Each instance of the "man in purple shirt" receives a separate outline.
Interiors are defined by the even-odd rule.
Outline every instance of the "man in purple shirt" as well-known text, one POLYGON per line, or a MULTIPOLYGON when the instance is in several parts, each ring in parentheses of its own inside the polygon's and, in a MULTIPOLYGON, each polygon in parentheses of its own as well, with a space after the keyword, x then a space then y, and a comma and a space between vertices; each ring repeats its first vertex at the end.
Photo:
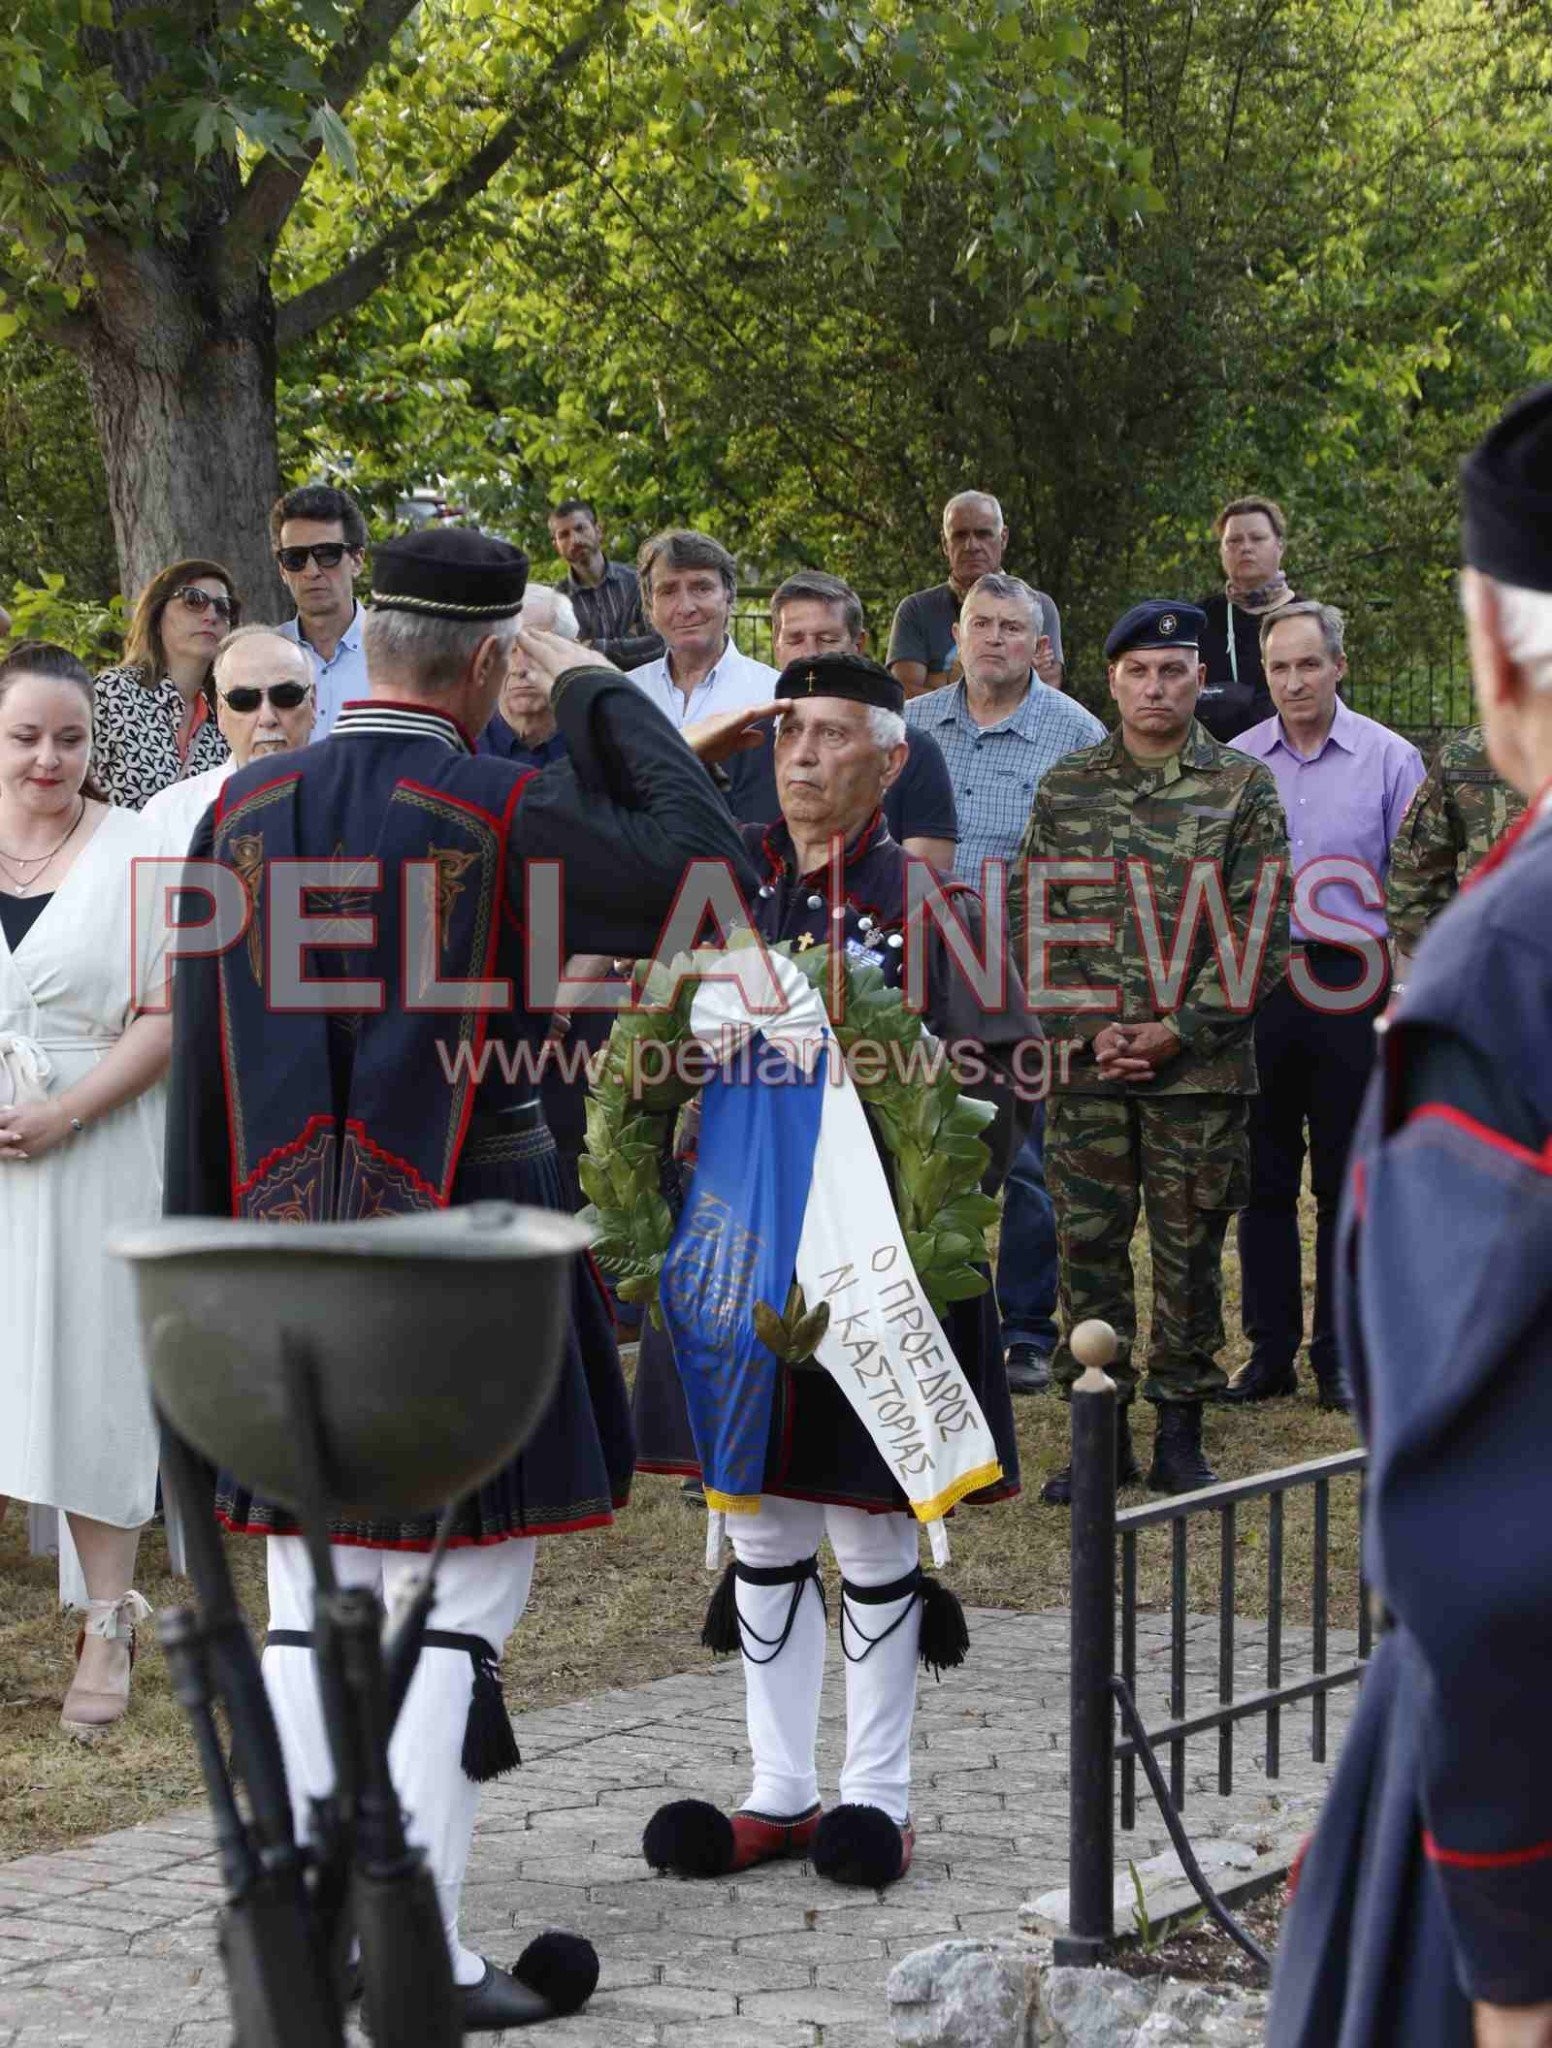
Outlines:
POLYGON ((1339 700, 1336 689, 1345 672, 1342 615, 1332 607, 1301 599, 1265 618, 1260 637, 1266 679, 1277 713, 1229 742, 1270 767, 1288 820, 1294 893, 1291 926, 1294 950, 1285 982, 1266 1001, 1256 1018, 1255 1043, 1260 1090, 1250 1106, 1251 1192, 1239 1222, 1243 1320, 1252 1355, 1223 1398, 1247 1403, 1296 1392, 1295 1360, 1304 1332, 1298 1205, 1307 1142, 1317 1212, 1315 1293, 1310 1354, 1322 1408, 1348 1408, 1334 1338, 1332 1253, 1347 1154, 1374 1054, 1374 1020, 1388 1001, 1390 982, 1384 885, 1390 850, 1425 765, 1413 744, 1339 700))

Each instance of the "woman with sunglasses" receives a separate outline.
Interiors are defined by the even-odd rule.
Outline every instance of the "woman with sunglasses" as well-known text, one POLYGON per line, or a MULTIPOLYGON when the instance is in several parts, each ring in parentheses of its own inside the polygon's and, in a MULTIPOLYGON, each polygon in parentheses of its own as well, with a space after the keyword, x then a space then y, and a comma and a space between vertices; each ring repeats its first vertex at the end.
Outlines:
POLYGON ((175 782, 229 762, 229 750, 216 722, 211 676, 215 651, 242 616, 229 572, 217 562, 195 558, 178 561, 154 577, 142 591, 130 622, 123 663, 103 670, 95 679, 94 772, 109 801, 138 812, 152 795, 175 782))

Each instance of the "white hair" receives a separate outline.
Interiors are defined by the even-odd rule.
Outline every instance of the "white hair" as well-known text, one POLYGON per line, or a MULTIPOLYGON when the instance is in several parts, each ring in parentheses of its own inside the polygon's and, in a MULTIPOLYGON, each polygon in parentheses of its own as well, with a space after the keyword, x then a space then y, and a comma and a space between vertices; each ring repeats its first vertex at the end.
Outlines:
POLYGON ((1043 606, 1040 597, 1033 588, 1020 578, 998 571, 985 573, 974 582, 965 594, 961 612, 978 596, 1023 603, 1037 633, 1043 628, 1043 606))
POLYGON ((1006 523, 999 500, 989 492, 973 489, 958 492, 948 500, 943 507, 942 520, 943 530, 947 531, 951 514, 959 506, 970 503, 984 503, 992 506, 999 528, 1006 523))
POLYGON ((1539 692, 1552 692, 1552 593, 1510 585, 1492 579, 1497 603, 1500 629, 1506 652, 1524 674, 1531 688, 1539 692))
POLYGON ((519 618, 523 625, 550 631, 563 638, 574 640, 580 639, 580 623, 571 600, 565 592, 541 584, 530 586, 524 597, 519 618))
POLYGON ((402 671, 420 691, 435 695, 457 686, 481 643, 491 638, 508 647, 517 631, 517 616, 464 622, 390 607, 374 606, 364 613, 362 634, 369 675, 381 669, 402 671))
POLYGON ((907 741, 907 728, 905 719, 901 714, 876 705, 868 706, 868 726, 871 737, 880 750, 887 752, 907 741))
POLYGON ((309 684, 317 686, 317 666, 315 657, 310 647, 273 626, 257 623, 239 626, 225 637, 217 649, 213 660, 212 671, 217 688, 221 686, 228 655, 235 646, 257 637, 269 638, 280 643, 294 660, 299 660, 309 684))

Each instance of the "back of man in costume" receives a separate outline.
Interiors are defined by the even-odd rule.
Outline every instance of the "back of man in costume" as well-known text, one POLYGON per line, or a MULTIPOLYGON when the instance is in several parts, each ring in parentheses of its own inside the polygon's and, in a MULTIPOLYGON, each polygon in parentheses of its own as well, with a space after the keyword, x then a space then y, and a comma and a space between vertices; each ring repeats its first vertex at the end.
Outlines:
POLYGON ((1478 702, 1490 761, 1530 807, 1425 934, 1403 996, 1392 1008, 1354 1148, 1338 1255, 1340 1337, 1369 1454, 1364 1564, 1386 1620, 1279 1946, 1268 2041, 1276 2048, 1545 2048, 1552 2040, 1552 1779, 1545 1760, 1547 1702, 1552 1696, 1552 1538, 1546 1452, 1552 1421, 1552 385, 1511 408, 1464 467, 1464 599, 1478 702))
MULTIPOLYGON (((360 1220, 492 1198, 564 1208, 553 1144, 517 1053, 536 1055, 546 1021, 523 1008, 525 864, 538 856, 562 863, 567 945, 607 954, 649 951, 690 858, 745 858, 713 785, 678 736, 620 673, 548 634, 524 633, 524 652, 549 685, 568 757, 536 773, 473 752, 505 677, 528 567, 520 551, 472 533, 441 529, 380 547, 365 629, 370 698, 345 706, 327 743, 234 774, 196 834, 190 856, 226 864, 242 880, 252 912, 243 937, 216 956, 179 962, 166 1203, 169 1214, 227 1215, 279 1223, 360 1220)), ((498 1682, 501 1652, 526 1603, 537 1538, 607 1524, 628 1490, 633 1451, 627 1401, 609 1318, 593 1269, 578 1261, 559 1391, 529 1447, 464 1505, 441 1571, 428 1639, 394 1735, 390 1762, 410 1828, 435 1873, 467 2031, 532 2019, 534 1989, 563 2011, 589 1992, 597 1963, 585 1943, 535 1942, 510 1975, 461 1943, 457 1913, 481 1780, 517 1762, 498 1682)), ((313 1580, 303 1544, 284 1514, 223 1473, 216 1506, 229 1529, 267 1537, 271 1632, 263 1664, 300 1818, 334 1779, 309 1642, 313 1580)), ((336 1576, 394 1599, 431 1545, 435 1519, 339 1522, 332 1532, 336 1576)), ((510 1359, 490 1361, 493 1372, 523 1370, 520 1335, 510 1359)))
MULTIPOLYGON (((817 1873, 839 1882, 878 1887, 899 1878, 911 1863, 910 1748, 918 1661, 959 1662, 963 1623, 952 1595, 918 1566, 918 1527, 900 1480, 836 1379, 812 1360, 779 1364, 756 1510, 726 1516, 735 1559, 711 1609, 706 1638, 714 1648, 742 1650, 753 1771, 748 1796, 730 1817, 701 1801, 671 1803, 653 1818, 643 1842, 647 1861, 683 1876, 714 1876, 780 1857, 808 1854, 817 1873), (815 1752, 828 1627, 816 1556, 827 1535, 842 1573, 839 1631, 845 1660, 847 1744, 837 1807, 821 1810, 815 1752)), ((760 937, 798 949, 839 944, 852 963, 874 967, 897 986, 907 954, 907 856, 889 834, 879 805, 906 756, 902 685, 868 658, 836 652, 788 664, 776 687, 787 707, 773 745, 781 821, 743 831, 760 873, 751 908, 760 937), (844 848, 838 896, 830 854, 837 839, 844 848)), ((926 944, 927 1023, 941 1040, 977 1047, 989 1072, 971 1092, 995 1098, 999 1117, 986 1133, 997 1181, 1005 1174, 1030 1110, 1017 1096, 1015 1050, 1042 1047, 1012 962, 1002 957, 1004 1000, 983 1005, 935 929, 926 944)), ((993 1297, 989 1290, 944 1314, 948 1348, 982 1415, 1001 1475, 964 1497, 978 1504, 1018 1492, 1017 1453, 993 1297)), ((703 1463, 667 1332, 644 1328, 634 1401, 643 1468, 701 1476, 703 1463)), ((938 882, 978 956, 986 945, 981 900, 962 884, 938 882)), ((790 1276, 777 1276, 778 1304, 790 1276)), ((751 1160, 750 1179, 768 1169, 751 1160)))

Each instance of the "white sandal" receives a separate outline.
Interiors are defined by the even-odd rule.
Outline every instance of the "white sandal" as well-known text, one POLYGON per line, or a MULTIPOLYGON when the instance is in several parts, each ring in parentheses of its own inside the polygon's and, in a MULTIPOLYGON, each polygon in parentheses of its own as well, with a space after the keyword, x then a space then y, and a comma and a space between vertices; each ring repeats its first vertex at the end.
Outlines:
POLYGON ((148 1601, 133 1588, 114 1600, 88 1600, 84 1624, 78 1633, 76 1645, 77 1674, 65 1696, 60 1721, 61 1728, 76 1740, 92 1742, 127 1712, 131 1674, 137 1654, 136 1625, 150 1618, 153 1611, 148 1601), (87 1636, 123 1643, 127 1648, 122 1689, 86 1688, 80 1683, 79 1664, 87 1636))

